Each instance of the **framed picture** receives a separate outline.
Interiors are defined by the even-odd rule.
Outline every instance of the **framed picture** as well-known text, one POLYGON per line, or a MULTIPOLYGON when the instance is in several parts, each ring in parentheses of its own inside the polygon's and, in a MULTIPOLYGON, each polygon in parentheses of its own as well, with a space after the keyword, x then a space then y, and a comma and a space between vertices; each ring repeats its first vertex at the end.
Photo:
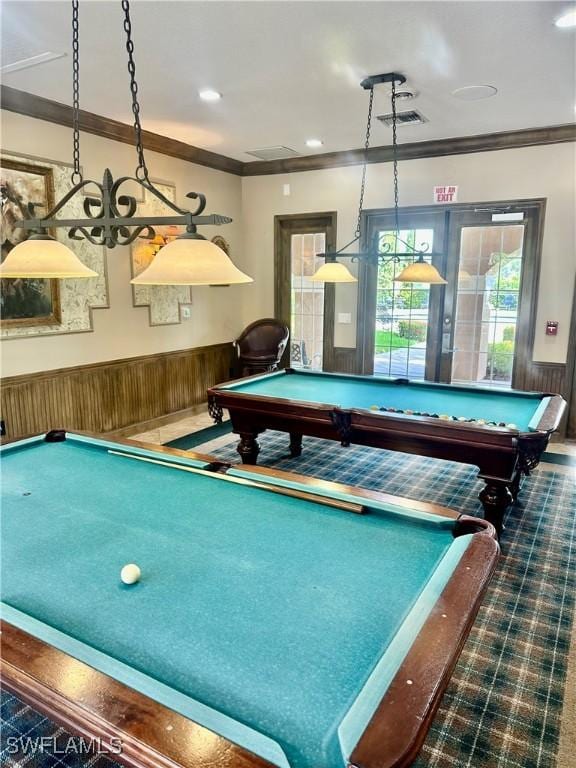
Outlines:
MULTIPOLYGON (((41 207, 37 215, 43 215, 54 206, 54 192, 53 173, 51 168, 2 158, 0 166, 1 240, 1 261, 19 243, 28 238, 28 233, 16 226, 15 222, 24 218, 24 212, 28 203, 33 202, 41 207)), ((59 285, 57 280, 16 278, 0 280, 0 324, 5 327, 12 327, 36 325, 55 325, 61 323, 59 285)))

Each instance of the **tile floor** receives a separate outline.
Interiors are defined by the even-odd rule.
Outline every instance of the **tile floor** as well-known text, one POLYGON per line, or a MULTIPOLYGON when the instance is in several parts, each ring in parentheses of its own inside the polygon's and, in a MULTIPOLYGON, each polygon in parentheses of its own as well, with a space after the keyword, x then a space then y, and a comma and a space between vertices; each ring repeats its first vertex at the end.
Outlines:
POLYGON ((554 442, 550 443, 547 449, 548 452, 553 452, 576 456, 576 441, 570 440, 571 441, 559 442, 554 442))
POLYGON ((215 423, 206 410, 177 421, 154 428, 147 431, 130 435, 131 439, 157 444, 164 444, 178 438, 209 427, 215 423))

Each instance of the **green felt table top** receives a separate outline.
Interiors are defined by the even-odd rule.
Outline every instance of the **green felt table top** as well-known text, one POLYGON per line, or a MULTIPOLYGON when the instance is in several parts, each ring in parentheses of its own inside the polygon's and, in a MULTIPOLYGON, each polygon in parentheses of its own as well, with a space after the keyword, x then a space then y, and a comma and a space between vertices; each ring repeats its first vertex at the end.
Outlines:
POLYGON ((2 600, 7 605, 136 670, 243 723, 279 743, 294 768, 333 768, 343 765, 336 729, 454 541, 449 520, 427 522, 386 508, 359 515, 213 477, 112 455, 104 445, 70 437, 60 444, 36 441, 2 450, 2 503, 3 521, 2 600), (128 588, 119 581, 120 568, 131 561, 142 568, 142 582, 128 588))
POLYGON ((542 402, 541 395, 510 390, 463 387, 451 385, 438 385, 425 382, 398 383, 394 380, 380 377, 361 377, 303 371, 286 372, 282 371, 223 386, 235 391, 252 395, 281 398, 314 403, 326 403, 346 409, 368 409, 374 406, 423 412, 512 424, 521 431, 527 431, 533 427, 532 421, 542 402))

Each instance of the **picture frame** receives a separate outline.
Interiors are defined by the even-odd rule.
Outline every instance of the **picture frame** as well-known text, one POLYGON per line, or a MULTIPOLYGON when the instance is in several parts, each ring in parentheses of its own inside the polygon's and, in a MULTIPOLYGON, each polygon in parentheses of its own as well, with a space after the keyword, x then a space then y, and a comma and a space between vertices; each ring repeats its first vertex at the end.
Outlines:
MULTIPOLYGON (((16 221, 25 218, 24 211, 30 202, 40 207, 39 215, 43 215, 54 207, 54 181, 52 168, 2 157, 0 163, 1 247, 1 255, 2 261, 11 249, 28 237, 28 233, 14 225, 16 221)), ((61 309, 59 280, 27 278, 4 279, 0 280, 0 327, 16 327, 57 325, 61 324, 61 309)))

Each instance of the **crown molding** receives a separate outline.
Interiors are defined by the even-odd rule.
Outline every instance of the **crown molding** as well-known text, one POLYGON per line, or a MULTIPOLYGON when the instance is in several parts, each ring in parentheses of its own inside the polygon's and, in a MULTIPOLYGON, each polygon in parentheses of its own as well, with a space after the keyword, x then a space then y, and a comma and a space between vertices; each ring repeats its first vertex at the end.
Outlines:
MULTIPOLYGON (((184 160, 193 163, 240 176, 243 172, 243 162, 190 145, 180 141, 147 131, 142 131, 142 138, 145 149, 184 160)), ((72 127, 72 110, 70 106, 3 85, 0 88, 0 104, 3 109, 68 127, 72 127)), ((89 112, 80 109, 80 130, 95 135, 128 144, 134 144, 134 128, 130 125, 89 112)))
MULTIPOLYGON (((576 141, 576 124, 560 125, 495 133, 407 143, 398 145, 398 160, 405 160, 438 157, 561 143, 576 141)), ((357 165, 364 163, 364 149, 344 151, 290 158, 285 160, 267 161, 258 161, 244 164, 243 176, 252 176, 299 172, 357 165)), ((393 150, 391 145, 368 148, 366 159, 368 163, 385 163, 393 161, 393 150)))
MULTIPOLYGON (((364 162, 364 149, 357 149, 296 157, 284 160, 244 162, 187 144, 180 141, 147 131, 142 131, 143 142, 145 149, 239 176, 255 176, 281 174, 359 165, 364 162)), ((427 158, 538 146, 576 141, 576 123, 559 125, 401 144, 398 148, 398 160, 427 158)), ((0 88, 0 102, 3 109, 68 127, 72 126, 72 107, 3 85, 0 88)), ((80 110, 80 130, 99 136, 129 144, 134 144, 133 126, 89 112, 80 110)), ((393 161, 392 146, 371 147, 366 154, 367 163, 384 163, 393 161)))

